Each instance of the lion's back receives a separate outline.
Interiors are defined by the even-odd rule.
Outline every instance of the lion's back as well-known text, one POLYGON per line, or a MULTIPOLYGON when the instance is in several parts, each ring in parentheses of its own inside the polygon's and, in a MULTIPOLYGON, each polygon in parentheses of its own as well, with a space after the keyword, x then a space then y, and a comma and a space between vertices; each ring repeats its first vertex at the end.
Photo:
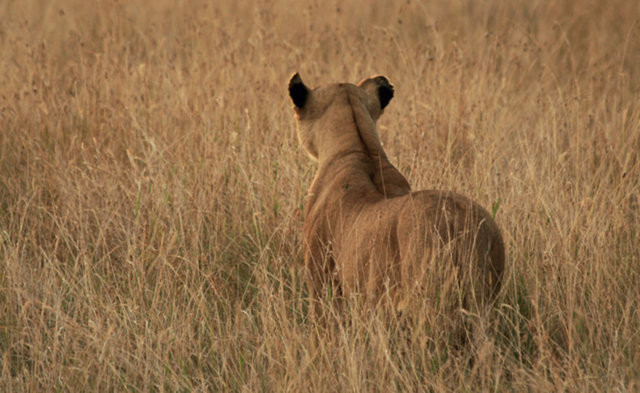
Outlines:
POLYGON ((404 277, 414 279, 421 274, 428 274, 430 262, 437 264, 446 264, 445 260, 451 261, 453 266, 467 270, 466 266, 478 267, 486 296, 493 296, 499 288, 501 277, 504 269, 505 257, 504 243, 499 228, 489 213, 477 203, 461 195, 448 191, 424 190, 411 193, 403 197, 404 201, 398 213, 397 235, 400 254, 400 262, 404 277))

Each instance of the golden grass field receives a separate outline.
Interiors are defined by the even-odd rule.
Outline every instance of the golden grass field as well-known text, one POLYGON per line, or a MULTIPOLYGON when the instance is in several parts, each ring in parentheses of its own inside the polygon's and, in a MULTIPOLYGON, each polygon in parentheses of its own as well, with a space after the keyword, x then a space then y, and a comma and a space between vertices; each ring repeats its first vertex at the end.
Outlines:
MULTIPOLYGON (((487 1, 315 2, 304 4, 282 0, 237 5, 235 1, 22 1, 0 2, 0 392, 166 391, 267 392, 394 392, 421 391, 636 392, 640 390, 640 7, 636 1, 487 1), (396 94, 378 125, 389 157, 415 188, 444 188, 470 196, 494 214, 505 238, 508 261, 502 291, 491 314, 476 319, 473 340, 460 352, 438 342, 448 333, 426 321, 408 325, 352 298, 338 311, 328 299, 324 305, 334 318, 324 324, 309 320, 301 235, 305 195, 316 168, 299 146, 286 82, 296 70, 310 86, 385 74, 395 86, 396 94)), ((408 310, 419 321, 420 309, 408 310)))

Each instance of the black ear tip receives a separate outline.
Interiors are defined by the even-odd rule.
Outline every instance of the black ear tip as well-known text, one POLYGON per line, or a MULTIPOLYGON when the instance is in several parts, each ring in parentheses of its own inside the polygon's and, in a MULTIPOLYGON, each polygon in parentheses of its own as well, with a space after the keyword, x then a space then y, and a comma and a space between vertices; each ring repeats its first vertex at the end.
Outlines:
POLYGON ((386 81, 385 77, 386 84, 380 84, 379 88, 378 89, 378 96, 380 101, 381 109, 383 109, 387 106, 394 95, 394 89, 392 85, 386 81))
POLYGON ((392 90, 393 88, 393 87, 390 83, 387 77, 383 76, 384 75, 380 75, 376 77, 375 76, 375 81, 381 86, 386 86, 391 88, 392 90))
POLYGON ((296 107, 301 108, 303 107, 307 100, 309 92, 308 88, 303 83, 301 78, 297 72, 291 78, 289 82, 289 88, 288 86, 290 96, 296 107))
POLYGON ((301 78, 298 72, 294 73, 296 74, 293 74, 291 78, 290 77, 289 86, 290 86, 294 84, 302 83, 302 82, 301 78))

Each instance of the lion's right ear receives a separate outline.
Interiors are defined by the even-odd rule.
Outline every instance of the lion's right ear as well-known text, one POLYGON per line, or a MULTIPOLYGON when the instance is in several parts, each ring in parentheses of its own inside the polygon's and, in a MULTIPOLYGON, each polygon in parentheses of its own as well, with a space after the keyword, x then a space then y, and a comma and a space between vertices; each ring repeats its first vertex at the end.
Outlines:
POLYGON ((380 75, 375 77, 367 78, 359 82, 358 86, 364 89, 374 96, 377 96, 380 105, 380 109, 384 110, 394 95, 394 88, 389 81, 385 76, 380 75))
POLYGON ((289 88, 288 86, 290 96, 295 106, 300 109, 303 108, 306 102, 309 95, 309 89, 304 84, 298 73, 295 73, 291 78, 289 82, 289 88))
POLYGON ((383 109, 387 106, 394 95, 394 87, 389 82, 387 78, 383 76, 379 76, 375 78, 375 79, 379 86, 377 91, 379 100, 380 101, 381 109, 383 109))

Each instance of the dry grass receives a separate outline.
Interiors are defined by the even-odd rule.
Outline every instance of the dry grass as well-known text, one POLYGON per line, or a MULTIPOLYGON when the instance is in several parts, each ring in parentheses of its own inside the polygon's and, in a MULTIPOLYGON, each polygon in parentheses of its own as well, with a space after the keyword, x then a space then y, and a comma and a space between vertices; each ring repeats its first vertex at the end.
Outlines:
POLYGON ((0 391, 541 391, 638 391, 640 387, 640 28, 640 7, 634 1, 485 1, 394 2, 384 5, 269 1, 256 6, 183 1, 27 1, 0 3, 0 247, 0 391), (509 265, 499 303, 492 314, 477 322, 478 332, 466 352, 452 356, 446 346, 433 345, 442 332, 426 323, 407 327, 352 300, 333 322, 320 326, 308 321, 301 246, 301 211, 314 168, 297 144, 286 82, 297 69, 310 86, 383 73, 396 85, 396 95, 379 126, 390 157, 415 188, 449 188, 470 196, 495 213, 507 241, 509 265))

